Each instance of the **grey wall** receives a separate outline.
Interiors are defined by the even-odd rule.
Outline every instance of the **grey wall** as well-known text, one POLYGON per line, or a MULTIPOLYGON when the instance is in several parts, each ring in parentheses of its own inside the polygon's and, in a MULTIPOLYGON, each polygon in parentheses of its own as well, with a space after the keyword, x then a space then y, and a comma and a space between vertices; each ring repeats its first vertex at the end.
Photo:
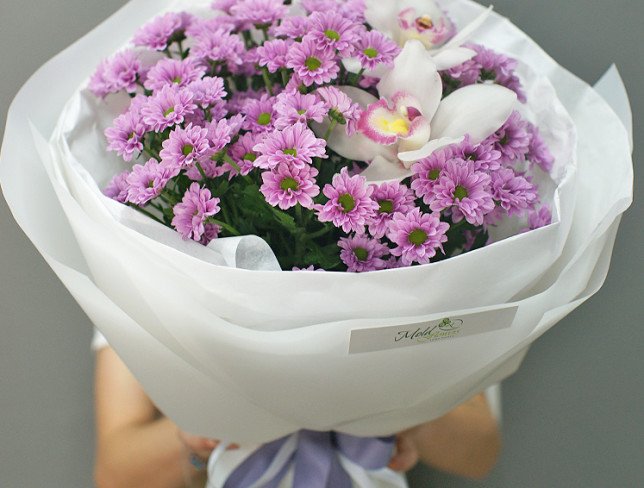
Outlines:
MULTIPOLYGON (((601 292, 550 331, 534 345, 520 371, 504 383, 504 451, 499 464, 487 482, 473 483, 418 468, 411 474, 412 486, 525 488, 532 487, 572 488, 635 487, 644 485, 644 435, 642 353, 644 334, 642 291, 643 260, 642 205, 636 187, 636 203, 623 219, 608 280, 601 292)), ((88 320, 14 222, 4 202, 0 198, 0 486, 4 488, 61 487, 90 487, 93 442, 91 389, 93 362, 88 347, 91 333, 88 320)), ((642 56, 644 4, 641 0, 496 0, 495 7, 538 41, 552 56, 588 82, 594 82, 612 62, 616 62, 625 79, 635 113, 636 177, 639 181, 643 139, 640 115, 644 109, 644 60, 642 56)), ((3 132, 6 109, 20 86, 42 63, 96 25, 125 2, 121 0, 0 0, 0 136, 3 132)), ((610 178, 610 160, 604 172, 610 178)))

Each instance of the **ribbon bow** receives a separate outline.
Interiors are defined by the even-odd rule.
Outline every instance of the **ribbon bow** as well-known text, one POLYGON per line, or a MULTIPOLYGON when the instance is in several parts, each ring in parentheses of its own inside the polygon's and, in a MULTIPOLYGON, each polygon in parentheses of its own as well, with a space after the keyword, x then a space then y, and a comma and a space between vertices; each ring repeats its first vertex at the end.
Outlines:
POLYGON ((224 488, 276 488, 285 476, 292 464, 294 469, 292 488, 352 488, 352 481, 344 466, 346 460, 368 470, 378 470, 386 467, 392 455, 394 444, 394 437, 376 438, 364 438, 336 432, 322 432, 302 430, 294 434, 265 444, 256 450, 233 471, 224 484, 224 488))

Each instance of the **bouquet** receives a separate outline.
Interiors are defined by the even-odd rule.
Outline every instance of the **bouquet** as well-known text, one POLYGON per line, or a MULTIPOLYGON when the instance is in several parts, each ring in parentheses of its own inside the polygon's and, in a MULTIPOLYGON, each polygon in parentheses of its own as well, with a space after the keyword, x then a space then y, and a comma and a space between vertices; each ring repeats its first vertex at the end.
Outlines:
MULTIPOLYGON (((402 480, 383 468, 390 434, 441 415, 471 395, 513 373, 533 340, 599 289, 605 277, 620 214, 630 205, 632 180, 628 114, 616 115, 600 94, 558 66, 510 22, 468 0, 445 3, 446 12, 428 2, 301 1, 290 5, 273 1, 208 2, 196 1, 150 4, 136 0, 42 70, 20 93, 10 114, 0 169, 4 193, 19 223, 162 410, 185 430, 242 443, 245 449, 211 458, 210 484, 276 482, 307 445, 323 446, 321 456, 342 467, 341 485, 401 486, 402 480), (600 164, 614 160, 613 179, 601 178, 600 164), (259 458, 268 469, 255 473, 259 458)), ((615 107, 628 106, 618 77, 613 70, 599 88, 615 107)))
MULTIPOLYGON (((328 2, 310 2, 289 10, 281 1, 213 3, 222 14, 205 20, 184 12, 162 14, 135 33, 132 46, 104 61, 89 81, 90 92, 104 98, 111 94, 130 95, 129 105, 105 131, 107 147, 128 162, 136 158, 137 164, 113 176, 103 192, 177 231, 185 238, 207 245, 216 238, 256 234, 273 250, 281 269, 312 269, 366 272, 427 263, 479 248, 492 240, 488 230, 511 216, 521 218, 528 231, 551 223, 550 205, 541 206, 536 180, 547 178, 555 161, 537 127, 519 115, 517 100, 527 101, 516 71, 517 61, 476 44, 461 45, 483 17, 458 34, 452 20, 430 3, 424 3, 431 16, 411 7, 396 12, 396 3, 346 2, 340 11, 326 9, 328 2)), ((560 161, 570 161, 570 155, 560 154, 560 161)))

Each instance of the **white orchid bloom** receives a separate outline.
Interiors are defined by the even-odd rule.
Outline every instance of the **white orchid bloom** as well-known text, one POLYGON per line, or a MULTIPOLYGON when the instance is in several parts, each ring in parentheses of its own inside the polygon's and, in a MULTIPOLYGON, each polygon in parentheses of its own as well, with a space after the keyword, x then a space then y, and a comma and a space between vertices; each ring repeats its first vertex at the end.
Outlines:
MULTIPOLYGON (((492 6, 456 34, 456 27, 446 14, 439 8, 433 0, 365 0, 366 7, 365 17, 368 23, 375 29, 388 35, 402 47, 410 40, 420 41, 430 53, 438 69, 445 70, 463 63, 477 54, 472 50, 461 46, 484 22, 489 15, 492 6)), ((355 63, 349 62, 344 65, 352 71, 355 67, 355 63)))
POLYGON ((413 40, 407 42, 394 63, 394 67, 383 76, 377 86, 380 100, 357 87, 340 87, 353 101, 362 105, 366 109, 359 123, 359 133, 349 137, 343 129, 333 131, 327 145, 342 156, 354 160, 371 161, 370 165, 362 174, 368 181, 377 182, 389 180, 399 180, 411 175, 410 167, 415 162, 428 156, 441 147, 461 141, 467 133, 474 144, 481 142, 504 124, 516 106, 517 98, 516 93, 500 85, 484 84, 472 85, 459 89, 442 100, 442 82, 432 57, 421 42, 413 40))

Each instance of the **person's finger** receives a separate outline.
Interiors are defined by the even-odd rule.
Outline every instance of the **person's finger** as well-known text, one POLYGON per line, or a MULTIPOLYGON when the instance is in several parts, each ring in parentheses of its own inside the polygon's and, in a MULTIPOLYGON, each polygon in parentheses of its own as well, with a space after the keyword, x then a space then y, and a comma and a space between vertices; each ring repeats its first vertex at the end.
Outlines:
POLYGON ((188 451, 198 455, 201 458, 207 459, 215 448, 219 445, 219 441, 198 436, 191 435, 181 432, 180 431, 179 436, 188 451))
POLYGON ((396 449, 394 454, 388 465, 390 469, 403 472, 408 470, 415 466, 419 460, 418 453, 412 441, 406 436, 399 436, 397 440, 396 449))

